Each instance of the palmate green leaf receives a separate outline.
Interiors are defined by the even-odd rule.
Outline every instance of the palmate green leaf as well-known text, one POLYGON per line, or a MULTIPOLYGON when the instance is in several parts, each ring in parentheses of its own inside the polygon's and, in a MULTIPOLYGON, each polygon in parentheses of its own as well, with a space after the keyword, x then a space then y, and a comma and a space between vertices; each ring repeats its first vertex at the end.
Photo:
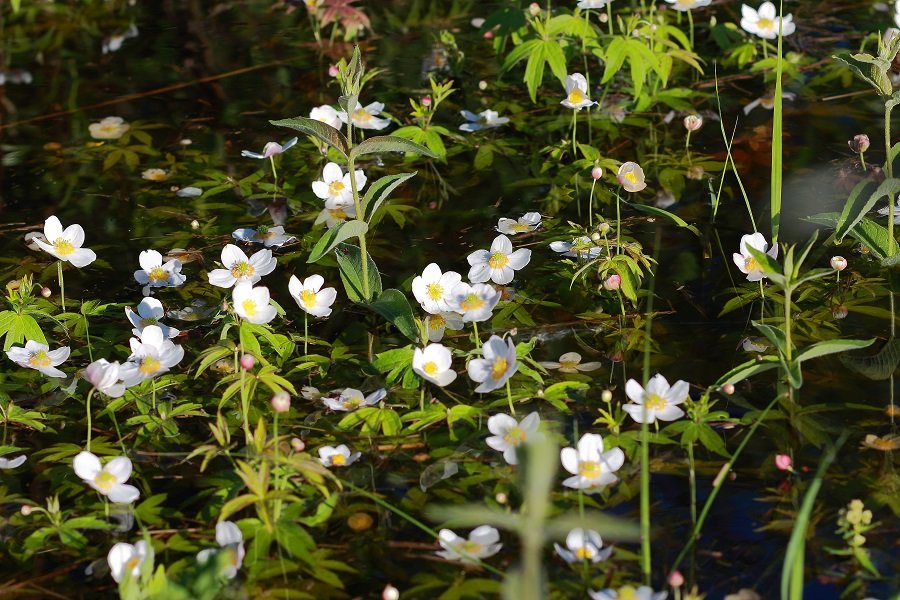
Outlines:
POLYGON ((377 154, 387 152, 396 152, 413 153, 433 158, 438 158, 438 155, 433 152, 428 148, 411 140, 396 136, 374 136, 365 140, 353 148, 349 154, 349 160, 354 160, 361 156, 372 154, 377 154))
POLYGON ((404 335, 413 342, 418 342, 420 335, 413 312, 408 300, 403 293, 395 289, 387 289, 373 302, 365 306, 382 316, 396 327, 404 335))
POLYGON ((680 227, 687 229, 700 238, 701 236, 700 232, 697 227, 686 222, 682 218, 675 214, 655 206, 625 203, 631 207, 638 211, 657 216, 666 218, 670 220, 680 227))
POLYGON ((546 46, 542 41, 535 47, 528 57, 525 70, 524 79, 532 102, 536 102, 536 98, 537 90, 543 79, 544 68, 545 68, 546 46))
POLYGON ((31 340, 39 342, 43 344, 47 344, 47 340, 36 320, 30 314, 21 314, 8 310, 0 313, 0 335, 5 335, 5 338, 3 350, 6 351, 15 344, 20 344, 27 340, 31 340))
POLYGON ((299 117, 277 120, 270 120, 270 123, 277 126, 287 127, 314 137, 338 151, 344 158, 348 157, 349 148, 350 144, 342 133, 329 125, 313 119, 297 116, 299 117))
POLYGON ((417 172, 404 173, 385 176, 380 178, 370 186, 361 202, 363 214, 363 220, 369 223, 381 205, 398 186, 415 176, 417 172))
POLYGON ((900 190, 900 179, 890 178, 883 181, 872 194, 866 197, 866 193, 872 187, 873 183, 864 181, 857 185, 851 193, 838 220, 835 232, 836 242, 841 242, 848 233, 874 206, 880 200, 885 197, 892 199, 900 190))
POLYGON ((341 243, 336 246, 335 251, 340 273, 348 298, 354 303, 366 303, 372 298, 381 294, 382 290, 381 278, 377 266, 371 256, 367 254, 369 282, 369 298, 364 298, 363 291, 362 264, 361 251, 359 247, 345 243, 341 243))
POLYGON ((341 223, 336 227, 329 229, 322 235, 314 246, 306 263, 314 263, 320 260, 327 255, 339 244, 349 239, 364 235, 368 230, 368 226, 366 222, 356 219, 341 223))
POLYGON ((537 48, 543 46, 543 41, 539 39, 532 39, 534 40, 529 40, 515 47, 507 56, 501 68, 501 72, 506 72, 519 62, 527 57, 537 48))
POLYGON ((881 349, 877 354, 869 356, 841 355, 840 360, 847 368, 873 380, 886 380, 895 372, 900 362, 900 339, 892 338, 881 349))

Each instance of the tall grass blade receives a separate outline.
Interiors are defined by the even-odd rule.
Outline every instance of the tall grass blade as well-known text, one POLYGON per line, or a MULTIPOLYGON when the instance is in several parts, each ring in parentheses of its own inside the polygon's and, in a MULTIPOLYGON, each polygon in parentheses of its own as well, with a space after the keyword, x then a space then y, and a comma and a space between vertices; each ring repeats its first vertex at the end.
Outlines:
POLYGON ((779 28, 777 46, 776 79, 775 90, 772 141, 771 174, 771 190, 770 201, 772 244, 776 245, 778 240, 782 203, 782 128, 783 103, 782 94, 783 57, 783 38, 782 34, 783 0, 779 5, 779 28))

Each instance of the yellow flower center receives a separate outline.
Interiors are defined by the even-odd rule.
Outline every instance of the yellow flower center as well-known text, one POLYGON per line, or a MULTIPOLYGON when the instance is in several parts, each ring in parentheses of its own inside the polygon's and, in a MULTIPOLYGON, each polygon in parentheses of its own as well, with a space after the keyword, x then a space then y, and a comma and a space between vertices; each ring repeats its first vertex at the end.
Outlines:
POLYGON ((118 480, 116 476, 106 471, 101 471, 94 479, 94 483, 99 490, 106 492, 110 491, 114 486, 118 484, 118 480))
POLYGON ((476 541, 468 540, 460 544, 458 551, 466 554, 475 555, 481 551, 484 546, 476 541))
POLYGON ((248 278, 246 279, 252 278, 255 272, 255 268, 248 262, 244 261, 239 261, 232 266, 230 270, 230 275, 236 279, 248 278))
POLYGON ((140 561, 140 557, 133 557, 126 562, 125 569, 126 572, 130 572, 139 565, 140 561))
POLYGON ((515 427, 505 434, 503 437, 504 442, 512 446, 517 447, 526 441, 527 436, 525 432, 519 427, 515 427))
POLYGON ((631 586, 626 586, 619 589, 618 594, 618 600, 640 600, 636 590, 631 586))
POLYGON ((464 311, 474 311, 479 309, 483 307, 486 303, 486 301, 477 296, 475 293, 471 293, 465 297, 465 298, 460 304, 460 308, 464 311))
POLYGON ((314 308, 316 305, 316 295, 314 291, 308 290, 303 290, 301 293, 301 301, 303 305, 307 308, 314 308))
POLYGON ((590 479, 597 479, 603 472, 602 466, 599 462, 593 461, 581 461, 578 468, 580 476, 590 479))
POLYGON ((585 95, 580 89, 576 88, 569 93, 568 98, 569 103, 574 104, 578 104, 582 103, 585 99, 585 95))
POLYGON ((151 375, 157 372, 161 368, 161 364, 159 360, 151 356, 144 356, 139 367, 140 372, 147 375, 151 375))
POLYGON ((492 379, 497 380, 501 378, 506 372, 508 367, 508 363, 507 359, 503 357, 498 357, 494 362, 492 366, 491 373, 492 379))
POLYGON ((73 253, 75 249, 74 245, 69 241, 62 238, 58 238, 53 244, 54 250, 58 257, 64 257, 69 255, 73 253))
POLYGON ((745 271, 748 273, 755 271, 761 271, 761 267, 760 264, 754 257, 750 256, 745 259, 745 265, 744 263, 745 271))
POLYGON ((36 368, 40 367, 44 367, 51 366, 51 360, 48 355, 46 351, 40 350, 30 356, 27 362, 31 366, 36 368))
POLYGON ((148 277, 151 283, 162 282, 168 280, 169 276, 168 272, 161 266, 156 266, 151 269, 148 273, 148 277))
POLYGON ((560 370, 565 369, 573 370, 577 370, 577 366, 580 361, 578 360, 560 360, 560 370))
POLYGON ((659 395, 654 393, 649 395, 649 397, 644 400, 644 405, 647 410, 662 410, 666 408, 667 404, 666 400, 659 395))
POLYGON ((100 124, 99 131, 105 134, 115 134, 119 133, 121 125, 116 124, 100 124))
POLYGON ((333 196, 337 196, 341 194, 345 187, 341 181, 335 181, 330 184, 328 190, 329 195, 333 196))
POLYGON ((435 301, 440 300, 443 296, 444 292, 443 288, 440 284, 436 283, 431 283, 426 285, 426 294, 429 299, 435 301))
POLYGON ((363 108, 359 108, 353 112, 353 120, 364 122, 368 122, 373 116, 363 108))
POLYGON ((764 30, 770 30, 774 29, 775 23, 773 20, 766 18, 760 18, 757 23, 759 29, 764 30))
POLYGON ((348 216, 346 212, 344 211, 342 207, 340 207, 333 209, 329 209, 329 212, 332 218, 336 220, 346 220, 348 216))
POLYGON ((578 548, 574 551, 575 557, 580 560, 587 560, 592 559, 593 553, 589 547, 583 546, 578 548))
POLYGON ((242 306, 243 310, 247 317, 253 317, 257 312, 256 302, 251 299, 247 299, 243 301, 242 306))
POLYGON ((690 7, 694 5, 695 0, 677 0, 677 4, 678 4, 682 6, 690 7))
POLYGON ((626 172, 623 176, 626 180, 633 184, 637 184, 637 177, 634 172, 630 171, 626 172))
POLYGON ((521 223, 516 223, 509 226, 509 230, 517 232, 525 232, 530 231, 531 227, 530 225, 521 223))
POLYGON ((336 466, 342 466, 346 464, 346 457, 342 454, 334 454, 332 457, 332 464, 336 466))
POLYGON ((426 374, 434 376, 433 375, 439 371, 437 364, 433 361, 429 361, 424 365, 423 369, 426 374))
POLYGON ((495 252, 489 257, 488 262, 489 267, 493 269, 501 269, 506 266, 509 262, 509 257, 504 253, 499 251, 495 252))
MULTIPOLYGON (((342 403, 342 407, 347 410, 353 410, 360 406, 362 399, 355 397, 350 399, 346 400, 342 403)), ((335 455, 335 459, 340 456, 343 462, 343 456, 341 455, 335 455)))
POLYGON ((429 315, 428 320, 428 327, 431 329, 442 329, 446 327, 446 320, 443 316, 439 315, 429 315))

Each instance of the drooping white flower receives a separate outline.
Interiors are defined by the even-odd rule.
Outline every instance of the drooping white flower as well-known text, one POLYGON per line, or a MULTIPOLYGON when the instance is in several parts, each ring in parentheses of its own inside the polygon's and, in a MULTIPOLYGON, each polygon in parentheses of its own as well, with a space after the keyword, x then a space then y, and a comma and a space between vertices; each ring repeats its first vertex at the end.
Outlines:
POLYGON ((481 283, 470 285, 461 281, 452 288, 448 302, 450 309, 460 315, 463 322, 481 322, 487 320, 491 317, 492 311, 499 301, 501 294, 492 286, 481 283))
POLYGON ((163 263, 162 254, 155 250, 145 250, 140 253, 139 262, 141 269, 134 272, 135 280, 140 284, 150 288, 159 287, 176 287, 181 285, 186 281, 186 277, 181 274, 182 262, 178 259, 172 259, 163 263))
MULTIPOLYGON (((352 113, 351 118, 353 126, 361 129, 382 130, 390 125, 390 119, 379 118, 377 115, 381 114, 384 108, 384 104, 380 102, 373 102, 366 106, 358 105, 352 113)), ((336 114, 343 124, 347 124, 347 115, 346 111, 341 111, 336 114)))
MULTIPOLYGON (((760 106, 768 110, 773 110, 774 108, 775 100, 774 91, 770 91, 762 96, 752 101, 743 107, 743 111, 745 115, 750 112, 758 106, 760 106)), ((797 98, 795 93, 787 91, 782 91, 782 99, 792 101, 797 98)))
POLYGON ((318 451, 321 463, 326 467, 337 466, 341 467, 348 466, 357 460, 361 456, 360 452, 351 453, 350 449, 345 444, 341 444, 336 447, 328 446, 321 447, 318 451))
POLYGON ((249 282, 239 282, 233 289, 232 297, 235 312, 244 319, 253 324, 267 324, 277 316, 277 309, 270 302, 270 294, 268 288, 264 286, 253 287, 249 282))
POLYGON ((627 397, 634 403, 623 405, 623 410, 629 414, 636 422, 641 423, 645 422, 645 412, 647 423, 654 423, 658 419, 664 421, 672 421, 681 417, 686 413, 676 405, 683 403, 688 398, 689 388, 687 381, 679 380, 670 387, 666 379, 660 374, 656 374, 649 380, 645 390, 635 379, 628 379, 625 389, 627 397))
POLYGON ((105 359, 98 359, 87 366, 84 371, 84 379, 90 383, 96 390, 112 398, 118 398, 122 396, 126 388, 125 383, 120 381, 120 369, 121 365, 117 362, 110 363, 105 359))
POLYGON ((587 590, 592 600, 666 600, 668 593, 667 591, 655 592, 648 586, 640 586, 636 588, 630 585, 626 585, 617 589, 607 589, 600 591, 587 590))
POLYGON ((509 378, 517 371, 519 365, 517 361, 515 345, 511 339, 504 340, 498 336, 494 335, 482 346, 482 359, 472 359, 467 366, 468 375, 474 381, 480 383, 474 392, 485 393, 495 390, 504 385, 509 378))
POLYGON ((425 311, 432 314, 437 314, 450 311, 450 303, 451 293, 454 287, 461 282, 462 278, 459 273, 452 271, 442 272, 439 266, 435 263, 430 263, 423 271, 421 275, 414 278, 411 285, 414 296, 420 303, 425 311))
POLYGON ((162 304, 158 299, 150 297, 146 297, 137 305, 137 313, 129 307, 124 308, 127 317, 134 327, 132 330, 133 335, 140 337, 144 328, 149 325, 157 325, 161 330, 165 339, 172 339, 178 336, 180 332, 179 330, 162 323, 161 319, 165 317, 165 311, 162 304))
POLYGON ((467 562, 475 562, 494 555, 503 547, 499 540, 499 533, 497 529, 487 525, 482 525, 473 530, 467 539, 459 536, 449 529, 440 529, 438 541, 443 550, 436 552, 438 556, 448 560, 457 560, 467 562))
POLYGON ((580 371, 590 371, 595 370, 601 367, 603 363, 597 362, 591 362, 581 363, 582 357, 578 352, 568 352, 561 355, 558 362, 548 361, 543 361, 538 364, 548 369, 557 369, 561 372, 566 373, 577 373, 580 371))
MULTIPOLYGON (((338 164, 329 161, 324 167, 321 180, 313 181, 312 190, 317 197, 325 201, 325 207, 331 209, 348 205, 353 205, 352 184, 349 173, 344 173, 338 164)), ((357 191, 361 192, 367 181, 367 177, 362 170, 358 169, 355 172, 357 191)))
POLYGON ((326 396, 322 397, 324 404, 329 408, 335 411, 343 412, 347 412, 355 410, 363 406, 372 406, 377 404, 387 396, 387 392, 383 387, 365 396, 360 390, 349 388, 345 388, 341 392, 339 397, 326 396))
POLYGON ((90 486, 101 494, 107 496, 111 502, 124 504, 131 503, 137 500, 140 494, 137 488, 125 483, 129 478, 132 472, 132 463, 126 456, 116 457, 102 466, 100 460, 94 453, 82 451, 73 460, 73 468, 76 474, 90 486))
POLYGON ((423 378, 440 387, 444 387, 456 379, 457 374, 452 368, 452 355, 450 349, 440 344, 433 343, 428 345, 424 349, 416 348, 413 355, 412 366, 414 372, 423 378))
POLYGON ((625 190, 632 193, 641 191, 646 188, 645 175, 642 168, 636 163, 631 161, 627 161, 620 166, 617 173, 617 179, 625 190))
POLYGON ((516 270, 521 270, 529 263, 531 256, 531 249, 523 248, 513 251, 512 243, 507 236, 500 234, 493 241, 489 250, 478 250, 468 255, 467 260, 471 267, 468 276, 473 283, 481 283, 491 280, 498 284, 504 285, 512 281, 516 270))
POLYGON ((592 259, 598 257, 602 250, 602 247, 594 244, 588 236, 580 236, 571 242, 559 241, 551 242, 549 246, 554 251, 562 254, 565 256, 576 257, 584 259, 592 259))
POLYGON ((247 150, 242 150, 241 156, 257 159, 267 159, 284 152, 291 148, 298 142, 298 137, 293 137, 282 145, 276 142, 270 141, 266 143, 262 153, 258 153, 247 150))
POLYGON ((742 236, 740 243, 740 253, 733 253, 733 261, 741 272, 747 275, 747 280, 751 282, 755 282, 767 277, 764 273, 762 267, 747 248, 751 247, 770 256, 774 259, 777 258, 778 248, 776 244, 769 250, 768 243, 762 233, 756 232, 756 233, 742 236))
POLYGON ((82 248, 85 238, 84 228, 77 224, 72 224, 64 229, 56 216, 51 216, 46 219, 44 226, 44 239, 35 236, 32 241, 44 251, 62 261, 70 262, 74 267, 81 268, 95 261, 97 256, 91 249, 82 248))
POLYGON ((157 376, 166 372, 181 361, 184 356, 184 349, 164 337, 161 328, 156 325, 147 325, 143 329, 139 338, 131 338, 130 345, 132 353, 127 362, 120 366, 119 375, 127 387, 131 387, 143 381, 157 376))
POLYGON ((466 110, 462 110, 461 115, 468 121, 459 126, 459 129, 465 132, 475 132, 481 130, 499 127, 509 122, 509 118, 505 117, 499 117, 498 112, 491 110, 486 110, 476 114, 466 110))
POLYGON ((104 140, 119 139, 130 128, 129 124, 124 122, 123 118, 117 117, 106 117, 99 122, 89 125, 89 131, 92 138, 104 140))
POLYGON ((142 171, 142 178, 149 181, 160 182, 165 181, 168 177, 168 173, 166 170, 159 168, 152 168, 142 171))
MULTIPOLYGON (((761 4, 758 11, 746 5, 741 6, 742 18, 740 24, 742 28, 749 33, 765 39, 777 39, 779 31, 779 20, 778 11, 772 2, 767 1, 761 4)), ((795 32, 795 25, 792 21, 792 14, 787 14, 781 21, 781 36, 786 36, 795 32)))
POLYGON ((198 552, 196 557, 199 564, 205 564, 215 553, 223 551, 228 553, 229 560, 221 575, 228 579, 233 579, 236 575, 242 564, 245 554, 242 531, 231 521, 220 521, 216 526, 216 542, 220 545, 221 550, 210 548, 204 549, 198 552))
POLYGON ((685 12, 694 9, 710 5, 711 0, 666 0, 676 11, 685 12))
POLYGON ((269 249, 261 249, 248 258, 240 248, 232 244, 226 244, 221 253, 221 262, 225 268, 212 270, 208 274, 209 283, 217 287, 228 288, 240 282, 254 284, 260 281, 262 276, 269 274, 276 268, 277 260, 269 249))
POLYGON ((338 115, 338 111, 329 105, 323 105, 318 107, 313 108, 309 114, 309 118, 322 122, 336 129, 341 129, 342 121, 338 115))
POLYGON ((247 242, 263 244, 266 248, 275 247, 279 247, 297 238, 285 234, 284 226, 274 226, 272 227, 260 226, 256 229, 248 228, 241 228, 234 231, 231 236, 236 240, 247 242))
POLYGON ((566 76, 565 82, 566 98, 560 103, 568 108, 579 111, 583 108, 589 107, 598 104, 588 98, 588 85, 584 75, 577 73, 566 76))
POLYGON ((144 561, 153 558, 154 554, 153 548, 142 539, 133 545, 121 542, 114 545, 109 552, 107 559, 111 574, 114 580, 119 584, 124 578, 128 572, 132 578, 140 576, 141 567, 144 561))
POLYGON ((121 47, 125 40, 139 36, 139 31, 135 25, 131 24, 129 28, 124 32, 119 34, 115 34, 103 40, 101 47, 102 54, 105 54, 118 51, 121 47))
POLYGON ((9 470, 17 468, 26 462, 26 455, 21 455, 12 459, 4 457, 0 457, 0 470, 9 470))
POLYGON ((335 300, 337 295, 335 288, 330 288, 321 289, 325 279, 318 274, 307 277, 302 283, 297 277, 292 275, 289 281, 288 291, 301 309, 316 317, 328 317, 332 311, 331 307, 335 300))
POLYGON ((70 347, 60 347, 50 352, 48 345, 28 339, 24 347, 14 346, 6 351, 7 356, 20 366, 37 370, 50 377, 63 378, 67 376, 64 372, 55 368, 69 358, 70 347))
POLYGON ((577 7, 583 9, 602 9, 613 0, 579 0, 577 7))
POLYGON ((569 564, 588 561, 594 563, 607 559, 612 552, 612 547, 601 550, 603 544, 601 536, 596 531, 577 528, 570 531, 566 538, 566 548, 562 548, 559 544, 554 544, 556 552, 569 564))
POLYGON ((613 473, 624 465, 625 454, 619 447, 605 452, 602 437, 596 434, 587 433, 582 436, 577 445, 577 449, 569 447, 562 449, 560 455, 562 465, 572 476, 563 481, 563 485, 570 488, 581 489, 590 494, 618 481, 618 477, 613 473))
POLYGON ((516 235, 520 233, 525 233, 532 232, 540 226, 542 219, 540 212, 528 212, 518 219, 500 218, 496 230, 502 234, 511 235, 516 235))
POLYGON ((540 418, 538 412, 532 412, 519 422, 512 416, 502 413, 491 416, 488 420, 487 427, 493 435, 485 439, 486 444, 493 449, 503 453, 504 460, 511 465, 518 465, 517 451, 519 447, 534 440, 539 435, 540 418))
POLYGON ((446 329, 455 330, 461 330, 464 326, 461 316, 457 313, 448 311, 435 314, 428 314, 424 317, 429 342, 440 342, 443 338, 446 329))

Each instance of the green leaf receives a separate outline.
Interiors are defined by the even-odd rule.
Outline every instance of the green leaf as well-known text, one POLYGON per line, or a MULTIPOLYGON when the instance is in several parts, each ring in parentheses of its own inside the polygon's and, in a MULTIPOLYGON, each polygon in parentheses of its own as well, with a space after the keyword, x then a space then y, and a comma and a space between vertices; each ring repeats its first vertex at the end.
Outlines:
POLYGON ((891 201, 900 189, 900 179, 892 178, 883 181, 870 196, 865 195, 873 183, 866 181, 860 182, 851 193, 838 220, 835 232, 836 242, 841 242, 848 233, 873 207, 879 200, 887 196, 891 201))
POLYGON ((900 246, 897 241, 890 238, 887 228, 867 218, 862 218, 850 232, 850 235, 868 247, 873 255, 880 260, 884 260, 888 257, 897 255, 900 251, 900 246))
POLYGON ((335 149, 343 156, 347 158, 349 150, 349 143, 344 135, 334 127, 313 119, 302 117, 295 117, 293 118, 278 120, 271 120, 270 123, 277 126, 287 127, 301 132, 305 134, 313 136, 329 146, 335 149))
POLYGON ((554 75, 559 80, 561 85, 564 85, 567 73, 565 56, 560 46, 556 40, 549 40, 544 42, 544 52, 546 61, 554 75))
POLYGON ((381 278, 377 266, 371 256, 367 254, 369 282, 369 298, 364 298, 363 292, 362 261, 360 247, 345 243, 341 243, 336 246, 335 251, 341 278, 348 297, 352 302, 361 303, 368 302, 372 298, 381 294, 382 288, 381 278))
POLYGON ((420 334, 412 309, 405 295, 397 289, 387 289, 373 302, 365 306, 382 316, 413 342, 419 341, 420 334))
POLYGON ((533 52, 529 55, 524 76, 524 82, 526 83, 532 102, 536 102, 536 96, 537 90, 542 81, 545 64, 546 45, 542 43, 535 47, 533 52))
POLYGON ((755 322, 751 324, 766 337, 777 349, 782 356, 787 356, 787 342, 785 334, 783 330, 777 327, 755 322))
POLYGON ((306 263, 315 263, 329 253, 339 244, 348 239, 364 235, 368 230, 368 225, 364 222, 360 220, 343 221, 339 226, 329 229, 319 239, 313 248, 309 257, 306 263))
POLYGON ((386 176, 380 178, 370 186, 361 202, 363 214, 363 220, 369 223, 380 206, 399 185, 415 176, 417 172, 404 173, 386 176))
POLYGON ((396 136, 375 136, 365 140, 353 148, 349 154, 349 160, 354 160, 359 157, 370 154, 377 154, 387 152, 403 152, 414 153, 433 158, 438 158, 438 155, 434 153, 427 147, 407 139, 396 136))
POLYGON ((875 340, 836 339, 818 342, 808 347, 799 354, 796 358, 798 362, 832 354, 868 347, 873 344, 875 340))
POLYGON ((723 375, 716 382, 716 386, 722 386, 728 384, 735 384, 755 375, 775 368, 779 366, 779 359, 774 356, 764 356, 760 360, 754 359, 741 364, 735 367, 723 375))
POLYGON ((900 361, 900 339, 894 338, 886 343, 876 355, 867 356, 841 355, 840 360, 846 367, 872 380, 886 380, 895 372, 900 361))
POLYGON ((637 204, 631 204, 625 203, 629 206, 640 212, 643 212, 649 214, 666 218, 672 221, 680 227, 687 229, 699 237, 702 237, 697 227, 686 222, 682 218, 675 214, 660 208, 653 206, 637 204))

